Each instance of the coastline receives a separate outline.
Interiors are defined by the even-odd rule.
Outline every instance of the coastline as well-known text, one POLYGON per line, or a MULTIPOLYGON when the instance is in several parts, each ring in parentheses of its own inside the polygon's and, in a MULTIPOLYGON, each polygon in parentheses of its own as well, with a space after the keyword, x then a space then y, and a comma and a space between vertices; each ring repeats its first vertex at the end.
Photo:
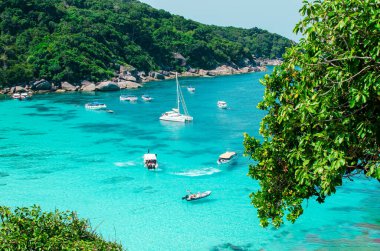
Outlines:
MULTIPOLYGON (((17 85, 0 89, 0 94, 11 96, 15 93, 28 93, 29 95, 51 93, 82 92, 99 92, 118 91, 124 89, 135 89, 143 87, 145 83, 164 80, 175 79, 176 72, 172 71, 152 71, 147 74, 132 67, 120 66, 120 70, 112 79, 100 82, 92 82, 85 80, 78 84, 72 84, 67 82, 55 83, 43 79, 32 82, 27 85, 17 85)), ((196 69, 191 68, 187 71, 178 73, 178 77, 211 77, 244 74, 254 72, 260 72, 267 71, 266 65, 277 65, 282 62, 279 60, 271 60, 266 59, 257 61, 258 66, 236 67, 222 65, 212 70, 196 69)))

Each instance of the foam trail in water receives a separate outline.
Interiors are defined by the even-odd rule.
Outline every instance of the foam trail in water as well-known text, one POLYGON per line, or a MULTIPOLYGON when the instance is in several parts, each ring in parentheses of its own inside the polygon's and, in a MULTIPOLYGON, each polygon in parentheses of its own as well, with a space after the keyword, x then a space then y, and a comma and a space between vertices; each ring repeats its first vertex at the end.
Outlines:
POLYGON ((126 162, 114 162, 114 165, 120 167, 136 166, 136 162, 132 161, 128 161, 126 162))
POLYGON ((175 172, 172 174, 182 176, 194 177, 201 176, 210 175, 221 172, 221 170, 216 168, 209 167, 207 168, 198 169, 194 170, 190 170, 181 172, 175 172))

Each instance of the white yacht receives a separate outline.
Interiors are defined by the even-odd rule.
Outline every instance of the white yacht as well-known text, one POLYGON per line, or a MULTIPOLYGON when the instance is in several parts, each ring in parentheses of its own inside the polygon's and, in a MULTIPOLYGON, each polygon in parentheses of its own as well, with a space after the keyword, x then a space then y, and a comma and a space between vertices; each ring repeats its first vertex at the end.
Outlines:
POLYGON ((188 85, 187 89, 189 92, 194 93, 195 91, 195 87, 189 86, 188 85))
POLYGON ((20 99, 23 100, 30 100, 31 99, 31 95, 27 94, 29 93, 23 92, 25 93, 21 93, 21 95, 20 99))
POLYGON ((140 97, 144 100, 144 101, 149 102, 153 100, 153 98, 148 95, 145 94, 140 97))
POLYGON ((223 101, 218 101, 217 104, 218 107, 222 109, 226 109, 228 107, 227 102, 223 101))
POLYGON ((136 102, 138 99, 138 97, 133 95, 121 95, 120 97, 120 101, 125 101, 136 102))
POLYGON ((158 154, 154 154, 147 152, 149 153, 144 154, 144 166, 149 170, 153 170, 158 168, 157 155, 158 154))
POLYGON ((95 110, 105 109, 107 107, 106 104, 97 102, 93 102, 85 104, 85 107, 86 109, 95 110))
POLYGON ((13 95, 12 93, 12 98, 15 99, 21 99, 21 94, 19 93, 14 93, 13 95))
POLYGON ((179 84, 177 73, 176 72, 176 76, 177 96, 177 108, 174 108, 170 111, 163 113, 159 119, 162 120, 166 121, 181 122, 189 122, 193 120, 193 117, 189 115, 184 98, 181 90, 179 84), (184 114, 180 114, 180 107, 181 105, 184 112, 184 114))
POLYGON ((232 161, 237 158, 237 153, 235 152, 226 152, 222 154, 218 157, 217 164, 224 164, 228 163, 232 161))

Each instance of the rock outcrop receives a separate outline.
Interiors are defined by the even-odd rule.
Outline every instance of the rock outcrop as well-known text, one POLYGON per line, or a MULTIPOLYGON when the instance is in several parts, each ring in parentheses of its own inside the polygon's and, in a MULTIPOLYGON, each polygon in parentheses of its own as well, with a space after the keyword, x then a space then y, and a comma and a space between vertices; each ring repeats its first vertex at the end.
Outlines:
POLYGON ((117 83, 116 83, 109 81, 105 81, 98 83, 96 86, 95 90, 98 91, 116 91, 120 90, 120 89, 117 83))
POLYGON ((12 87, 10 90, 11 93, 16 93, 25 92, 27 91, 24 87, 20 86, 14 86, 16 87, 12 87))
POLYGON ((116 84, 118 85, 120 89, 136 89, 142 87, 142 85, 138 83, 131 81, 121 81, 116 84))
POLYGON ((32 82, 31 88, 32 90, 37 91, 50 91, 52 88, 52 84, 50 82, 43 79, 38 81, 37 81, 33 83, 32 82))
POLYGON ((62 82, 61 85, 61 89, 67 91, 76 91, 77 89, 77 87, 67 82, 62 82))

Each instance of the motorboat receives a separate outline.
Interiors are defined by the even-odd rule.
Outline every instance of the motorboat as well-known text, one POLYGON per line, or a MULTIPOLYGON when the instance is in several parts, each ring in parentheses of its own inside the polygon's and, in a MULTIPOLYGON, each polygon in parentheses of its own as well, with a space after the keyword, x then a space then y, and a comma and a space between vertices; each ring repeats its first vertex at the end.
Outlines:
POLYGON ((15 99, 19 99, 20 101, 21 97, 21 94, 19 93, 14 93, 13 95, 12 93, 12 98, 15 99))
POLYGON ((189 115, 185 101, 181 90, 179 85, 178 76, 176 72, 176 76, 177 96, 177 108, 174 108, 170 111, 163 113, 159 119, 162 120, 166 121, 181 122, 189 122, 193 120, 193 117, 189 115), (184 112, 183 114, 180 113, 180 109, 181 105, 184 112))
POLYGON ((204 191, 206 192, 191 193, 191 192, 183 197, 182 196, 182 200, 191 201, 201 199, 207 197, 211 194, 211 191, 204 191))
POLYGON ((189 86, 188 85, 187 89, 189 92, 194 93, 195 91, 195 87, 189 86))
POLYGON ((93 102, 85 104, 85 108, 87 109, 94 110, 106 109, 107 108, 106 104, 97 102, 93 102))
POLYGON ((31 95, 27 94, 29 93, 23 92, 25 93, 21 93, 20 96, 20 100, 30 100, 31 99, 31 95))
POLYGON ((228 107, 227 102, 223 101, 218 101, 217 104, 218 107, 222 109, 226 109, 228 107))
POLYGON ((217 164, 224 164, 228 163, 232 161, 237 158, 237 153, 235 152, 228 152, 228 151, 220 155, 217 161, 217 164))
POLYGON ((120 97, 120 101, 125 101, 136 102, 138 99, 138 97, 133 95, 121 95, 120 97))
POLYGON ((143 100, 144 101, 149 102, 153 100, 153 98, 148 95, 144 95, 146 94, 142 95, 141 97, 143 100))
POLYGON ((144 166, 149 170, 153 170, 158 168, 157 155, 158 154, 154 154, 147 152, 149 153, 144 154, 143 159, 144 157, 144 166))

